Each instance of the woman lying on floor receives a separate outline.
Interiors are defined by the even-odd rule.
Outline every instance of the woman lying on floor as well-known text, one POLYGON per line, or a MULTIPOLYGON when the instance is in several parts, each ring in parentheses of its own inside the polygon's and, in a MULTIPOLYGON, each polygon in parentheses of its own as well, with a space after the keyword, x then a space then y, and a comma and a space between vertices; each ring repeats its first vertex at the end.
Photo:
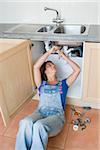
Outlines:
POLYGON ((16 144, 15 149, 18 150, 46 150, 48 139, 48 137, 51 137, 57 135, 62 129, 64 125, 65 119, 64 115, 65 105, 66 96, 68 89, 68 87, 72 85, 72 84, 80 73, 80 69, 78 65, 69 58, 63 52, 59 50, 59 47, 55 46, 54 46, 42 56, 38 59, 34 66, 34 80, 37 87, 39 91, 40 100, 37 109, 30 115, 21 120, 19 125, 19 129, 16 140, 16 144), (56 76, 56 67, 54 63, 50 61, 46 61, 46 60, 50 54, 56 52, 72 67, 73 71, 73 73, 67 78, 60 81, 59 82, 56 76))

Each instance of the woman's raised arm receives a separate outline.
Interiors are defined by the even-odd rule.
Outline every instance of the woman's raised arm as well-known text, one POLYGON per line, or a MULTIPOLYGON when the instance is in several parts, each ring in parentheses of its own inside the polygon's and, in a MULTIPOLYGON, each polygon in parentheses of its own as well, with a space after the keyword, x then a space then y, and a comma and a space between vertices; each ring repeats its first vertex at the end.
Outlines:
POLYGON ((41 79, 41 74, 40 69, 42 65, 50 54, 58 50, 58 47, 54 46, 53 47, 39 58, 34 65, 34 80, 37 87, 39 87, 41 83, 42 77, 41 79))
POLYGON ((58 52, 61 57, 68 62, 71 67, 72 67, 73 71, 73 73, 68 77, 66 81, 69 87, 70 86, 71 86, 74 81, 75 81, 78 76, 80 72, 80 67, 73 61, 61 51, 58 52))

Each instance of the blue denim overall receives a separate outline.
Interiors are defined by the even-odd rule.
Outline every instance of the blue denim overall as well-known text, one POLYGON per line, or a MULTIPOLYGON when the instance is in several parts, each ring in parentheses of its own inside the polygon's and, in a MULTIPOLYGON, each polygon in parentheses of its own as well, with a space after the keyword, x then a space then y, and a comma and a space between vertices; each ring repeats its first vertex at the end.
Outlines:
POLYGON ((46 117, 50 115, 57 115, 55 114, 63 116, 64 112, 61 101, 61 97, 60 93, 62 92, 61 89, 61 82, 57 82, 59 83, 55 85, 52 85, 48 84, 44 81, 41 87, 40 88, 40 102, 38 108, 39 112, 45 117, 46 117))
POLYGON ((58 134, 62 129, 65 121, 64 115, 64 111, 62 106, 60 93, 62 92, 61 86, 61 82, 55 85, 52 85, 48 84, 44 81, 41 85, 39 89, 40 93, 40 101, 37 109, 29 116, 20 121, 20 125, 19 130, 17 135, 16 144, 16 150, 46 150, 47 143, 48 141, 48 137, 54 136, 58 134))

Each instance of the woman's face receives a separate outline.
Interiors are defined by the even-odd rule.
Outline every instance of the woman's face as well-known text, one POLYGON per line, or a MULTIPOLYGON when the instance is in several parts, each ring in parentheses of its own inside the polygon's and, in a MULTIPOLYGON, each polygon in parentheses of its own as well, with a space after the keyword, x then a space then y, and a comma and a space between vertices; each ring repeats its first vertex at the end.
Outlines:
POLYGON ((55 64, 54 64, 51 62, 47 62, 46 67, 45 73, 48 74, 50 74, 55 75, 56 71, 56 67, 55 64))

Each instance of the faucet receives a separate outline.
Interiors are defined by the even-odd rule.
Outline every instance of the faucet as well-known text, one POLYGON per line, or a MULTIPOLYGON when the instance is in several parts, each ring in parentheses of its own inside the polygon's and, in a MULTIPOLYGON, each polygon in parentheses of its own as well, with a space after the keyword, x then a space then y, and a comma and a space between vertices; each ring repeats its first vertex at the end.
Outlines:
POLYGON ((57 17, 53 19, 53 22, 56 23, 57 27, 58 25, 59 27, 60 23, 63 23, 63 19, 60 18, 59 13, 56 9, 48 8, 49 7, 44 7, 45 12, 47 10, 55 11, 57 16, 55 16, 57 17))

